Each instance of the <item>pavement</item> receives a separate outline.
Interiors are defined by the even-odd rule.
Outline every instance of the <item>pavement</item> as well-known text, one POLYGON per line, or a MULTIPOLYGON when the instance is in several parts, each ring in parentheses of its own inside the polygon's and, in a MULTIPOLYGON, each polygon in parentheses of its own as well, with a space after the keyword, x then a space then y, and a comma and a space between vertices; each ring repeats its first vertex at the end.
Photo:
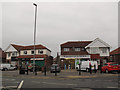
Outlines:
POLYGON ((56 76, 55 77, 55 73, 46 72, 46 76, 44 75, 45 74, 40 71, 36 73, 38 74, 36 76, 33 72, 29 72, 27 76, 26 72, 25 74, 19 74, 19 70, 15 71, 4 71, 3 76, 7 76, 11 77, 10 76, 18 77, 27 78, 25 77, 29 78, 33 78, 46 79, 67 79, 82 78, 91 78, 100 77, 98 78, 102 77, 106 77, 110 76, 108 77, 114 76, 118 76, 118 74, 112 74, 108 73, 110 74, 102 73, 102 74, 98 71, 97 73, 93 73, 91 74, 88 72, 81 72, 81 75, 79 75, 78 70, 77 72, 74 68, 73 70, 61 70, 61 72, 56 74, 58 75, 56 76), (12 73, 9 75, 8 72, 12 73))

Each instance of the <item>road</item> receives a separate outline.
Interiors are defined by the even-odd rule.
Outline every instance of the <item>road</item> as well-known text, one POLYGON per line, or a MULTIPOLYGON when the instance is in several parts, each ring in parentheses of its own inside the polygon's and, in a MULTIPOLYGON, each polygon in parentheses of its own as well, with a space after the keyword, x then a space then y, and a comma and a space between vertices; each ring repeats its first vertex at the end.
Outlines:
POLYGON ((40 72, 39 71, 37 76, 36 77, 33 73, 29 73, 29 75, 19 75, 18 71, 5 71, 4 70, 3 75, 2 79, 3 78, 2 82, 3 84, 2 83, 3 90, 6 89, 16 90, 19 86, 23 89, 32 89, 49 88, 71 88, 68 90, 72 89, 70 90, 94 90, 95 88, 99 89, 97 88, 105 88, 110 90, 111 89, 117 90, 119 86, 119 81, 118 77, 119 78, 118 74, 100 74, 99 72, 95 74, 96 73, 90 74, 86 72, 82 72, 81 75, 82 76, 79 76, 77 71, 73 70, 74 71, 63 71, 59 74, 57 76, 53 76, 55 75, 48 72, 46 77, 45 75, 44 77, 44 74, 40 72), (21 82, 22 82, 22 85, 20 86, 21 82))

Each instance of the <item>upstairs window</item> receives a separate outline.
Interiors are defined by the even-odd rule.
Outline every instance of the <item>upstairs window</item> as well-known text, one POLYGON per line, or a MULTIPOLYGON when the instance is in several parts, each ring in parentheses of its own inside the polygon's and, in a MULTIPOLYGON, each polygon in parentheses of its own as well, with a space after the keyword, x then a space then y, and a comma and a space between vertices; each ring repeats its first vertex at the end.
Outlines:
POLYGON ((16 51, 12 52, 12 56, 16 56, 16 52, 14 52, 16 51))
POLYGON ((8 57, 10 57, 11 53, 8 53, 8 57))
POLYGON ((27 54, 27 51, 24 51, 24 54, 27 54))
POLYGON ((64 48, 64 51, 69 51, 69 48, 64 48))
POLYGON ((85 51, 85 48, 81 48, 81 51, 85 51))
POLYGON ((31 54, 34 54, 34 50, 33 51, 32 49, 31 54))
POLYGON ((75 48, 75 51, 80 51, 80 48, 75 48))
POLYGON ((43 54, 43 51, 42 50, 38 50, 38 54, 43 54))
POLYGON ((107 53, 107 49, 105 48, 101 48, 102 52, 103 53, 107 53))

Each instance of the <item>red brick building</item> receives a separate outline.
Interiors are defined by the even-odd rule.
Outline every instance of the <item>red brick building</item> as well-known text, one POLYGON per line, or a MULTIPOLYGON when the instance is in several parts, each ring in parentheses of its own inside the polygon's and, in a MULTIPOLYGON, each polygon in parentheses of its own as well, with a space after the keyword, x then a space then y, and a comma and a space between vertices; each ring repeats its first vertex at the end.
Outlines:
POLYGON ((78 67, 78 66, 77 62, 89 60, 95 60, 99 63, 97 64, 100 65, 100 61, 104 62, 103 63, 103 64, 107 62, 108 62, 109 58, 110 49, 110 45, 109 45, 105 42, 102 40, 98 38, 94 39, 96 40, 90 41, 69 41, 60 45, 61 47, 61 54, 60 59, 63 61, 61 62, 63 66, 64 63, 64 67, 66 67, 68 69, 70 65, 70 68, 74 69, 74 68, 78 67))
POLYGON ((120 47, 110 52, 110 58, 111 60, 120 64, 120 47))
POLYGON ((6 63, 6 54, 0 47, 0 63, 6 63))
POLYGON ((35 62, 35 63, 41 67, 44 67, 46 65, 47 67, 51 67, 50 66, 53 62, 53 57, 51 55, 51 50, 50 50, 46 47, 42 45, 38 44, 40 45, 35 45, 35 51, 34 50, 34 45, 27 46, 12 44, 10 44, 6 50, 6 52, 7 62, 15 65, 19 65, 18 66, 22 64, 22 65, 31 64, 35 62), (34 58, 34 53, 35 53, 35 57, 34 58))

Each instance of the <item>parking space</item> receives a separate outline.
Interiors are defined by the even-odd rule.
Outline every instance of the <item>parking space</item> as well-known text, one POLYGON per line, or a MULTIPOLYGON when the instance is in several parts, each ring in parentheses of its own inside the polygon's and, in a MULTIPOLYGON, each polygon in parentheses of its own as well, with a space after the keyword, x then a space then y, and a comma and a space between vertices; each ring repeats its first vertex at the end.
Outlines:
POLYGON ((62 70, 61 73, 60 73, 56 76, 55 77, 54 73, 47 72, 47 74, 48 75, 44 76, 44 73, 40 72, 38 72, 36 76, 33 72, 29 72, 28 76, 27 74, 20 75, 19 72, 20 71, 15 70, 17 71, 3 71, 3 79, 2 81, 3 85, 3 89, 7 89, 5 88, 12 89, 10 90, 17 89, 20 85, 20 88, 72 88, 78 90, 76 89, 80 90, 85 89, 90 89, 92 90, 92 88, 118 88, 118 81, 119 83, 118 75, 117 73, 111 74, 102 73, 102 75, 100 72, 89 74, 91 73, 85 72, 81 72, 81 75, 78 74, 78 71, 74 70, 62 70))
POLYGON ((17 89, 21 81, 21 80, 14 77, 4 77, 3 75, 2 82, 2 86, 3 90, 6 89, 17 89))

